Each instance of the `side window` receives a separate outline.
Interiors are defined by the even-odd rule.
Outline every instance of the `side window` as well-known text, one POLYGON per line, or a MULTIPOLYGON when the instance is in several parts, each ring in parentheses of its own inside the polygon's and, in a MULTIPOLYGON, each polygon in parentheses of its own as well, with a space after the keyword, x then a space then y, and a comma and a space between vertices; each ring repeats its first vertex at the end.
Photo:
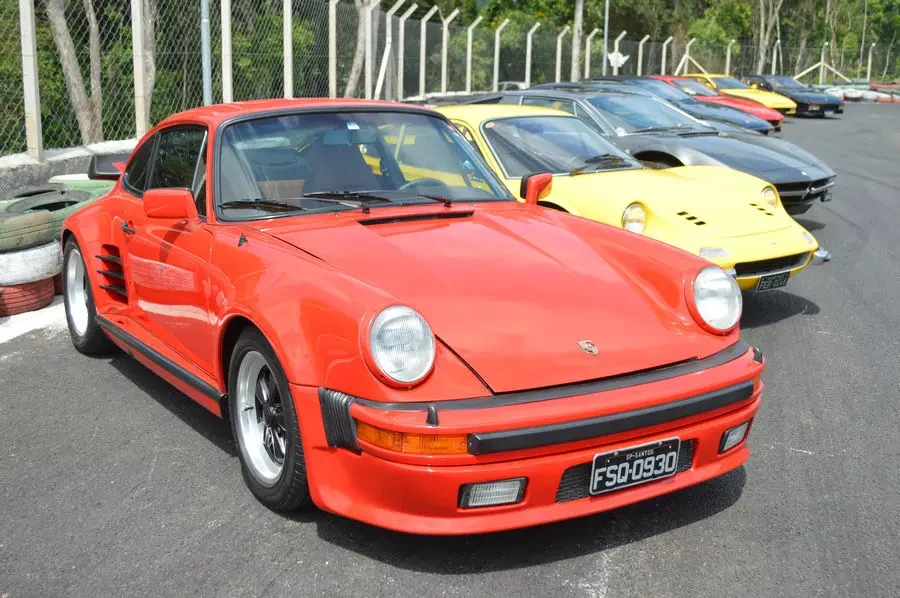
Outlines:
POLYGON ((522 105, 531 106, 543 107, 548 108, 553 108, 554 100, 548 98, 527 96, 522 98, 522 105))
POLYGON ((146 186, 149 167, 154 145, 157 139, 157 135, 146 141, 138 150, 134 155, 125 170, 122 182, 124 188, 132 194, 141 197, 146 186))
POLYGON ((207 152, 207 141, 204 139, 200 152, 193 183, 192 190, 197 210, 199 216, 205 220, 206 216, 206 192, 207 186, 206 182, 207 168, 206 156, 207 152))
POLYGON ((193 126, 186 126, 166 130, 160 133, 160 137, 155 155, 149 188, 184 188, 197 191, 194 184, 198 161, 207 134, 203 127, 193 126))

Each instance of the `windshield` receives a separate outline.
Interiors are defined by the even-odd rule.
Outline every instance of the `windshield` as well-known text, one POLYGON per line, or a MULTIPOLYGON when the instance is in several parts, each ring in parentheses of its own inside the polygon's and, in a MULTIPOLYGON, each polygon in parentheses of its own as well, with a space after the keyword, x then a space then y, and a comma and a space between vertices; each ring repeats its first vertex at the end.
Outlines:
POLYGON ((674 81, 681 90, 688 94, 701 96, 712 97, 719 95, 714 91, 710 89, 698 81, 691 79, 678 79, 674 81))
POLYGON ((730 77, 715 77, 711 80, 716 84, 718 88, 725 89, 731 89, 748 88, 750 87, 737 79, 730 77))
POLYGON ((775 77, 770 77, 766 80, 776 89, 787 89, 808 90, 807 86, 797 81, 791 77, 785 76, 773 76, 775 77))
POLYGON ((562 116, 530 116, 499 119, 486 122, 482 127, 483 134, 501 166, 508 177, 517 178, 536 172, 550 172, 556 174, 577 174, 588 172, 641 168, 640 164, 617 148, 577 118, 562 116))
POLYGON ((680 102, 690 98, 687 94, 662 81, 653 79, 636 79, 632 80, 634 84, 651 92, 657 96, 671 102, 680 102))
POLYGON ((218 158, 219 180, 216 205, 223 220, 240 220, 288 214, 344 210, 385 205, 431 203, 436 199, 454 201, 513 200, 505 187, 452 125, 437 117, 419 113, 362 111, 358 112, 317 112, 264 117, 229 125, 222 134, 218 158))
POLYGON ((674 129, 680 129, 696 131, 713 131, 696 120, 656 98, 634 94, 610 94, 597 95, 587 98, 588 102, 600 111, 605 118, 615 127, 619 135, 644 132, 674 129))

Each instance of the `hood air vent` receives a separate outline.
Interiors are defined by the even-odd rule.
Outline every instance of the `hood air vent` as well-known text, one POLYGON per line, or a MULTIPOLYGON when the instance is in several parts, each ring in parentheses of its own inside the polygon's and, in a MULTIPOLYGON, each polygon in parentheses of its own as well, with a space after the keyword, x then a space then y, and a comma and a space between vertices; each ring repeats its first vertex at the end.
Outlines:
POLYGON ((764 213, 769 216, 774 216, 774 213, 770 211, 767 207, 761 205, 753 202, 752 201, 749 205, 753 207, 757 210, 764 213))
POLYGON ((697 226, 702 226, 706 224, 706 222, 697 218, 697 217, 692 215, 685 211, 683 211, 676 214, 682 217, 689 222, 690 222, 697 226))
POLYGON ((468 218, 473 215, 474 211, 462 211, 460 212, 446 212, 419 214, 410 214, 360 220, 359 223, 366 226, 372 226, 396 223, 435 220, 468 218))

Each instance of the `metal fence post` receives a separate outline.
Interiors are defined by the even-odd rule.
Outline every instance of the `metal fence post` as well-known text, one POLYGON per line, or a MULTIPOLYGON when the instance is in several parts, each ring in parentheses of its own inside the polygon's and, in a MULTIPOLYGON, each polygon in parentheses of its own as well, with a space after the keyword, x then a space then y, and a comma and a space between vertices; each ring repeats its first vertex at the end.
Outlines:
POLYGON ((585 38, 585 50, 584 73, 584 79, 586 80, 590 77, 591 63, 591 47, 593 39, 600 31, 597 27, 585 38))
POLYGON ((284 98, 293 98, 293 34, 292 11, 292 0, 283 0, 283 42, 284 68, 283 76, 284 98))
POLYGON ((465 89, 466 93, 471 93, 472 50, 473 44, 473 30, 482 22, 483 18, 482 16, 478 16, 472 24, 467 29, 467 40, 466 63, 466 78, 465 89))
POLYGON ((868 53, 867 68, 867 80, 871 82, 872 58, 873 50, 876 45, 877 44, 873 42, 870 46, 868 53))
POLYGON ((526 55, 525 84, 526 88, 531 87, 531 64, 532 58, 533 36, 542 23, 536 22, 532 28, 527 32, 526 47, 526 55))
POLYGON ((669 36, 664 42, 662 47, 661 66, 660 74, 665 76, 666 72, 667 49, 669 44, 674 40, 673 36, 669 36))
MULTIPOLYGON (((621 41, 624 37, 628 31, 623 30, 614 40, 614 53, 618 55, 619 51, 619 45, 621 41)), ((619 66, 613 64, 613 75, 617 77, 619 70, 619 66)))
POLYGON ((446 93, 447 89, 447 65, 448 53, 449 31, 449 25, 458 15, 460 11, 458 8, 453 10, 447 18, 442 21, 442 38, 441 61, 441 93, 446 93))
POLYGON ((336 44, 336 7, 340 0, 329 0, 328 13, 328 28, 329 32, 328 47, 329 71, 328 75, 329 81, 329 97, 333 98, 337 97, 337 67, 336 44))
POLYGON ((505 19, 497 28, 495 31, 494 56, 493 75, 493 84, 492 88, 494 92, 498 92, 499 78, 499 69, 500 47, 500 37, 502 30, 509 24, 509 19, 505 19))
POLYGON ((232 17, 231 0, 221 0, 221 32, 222 54, 222 97, 223 103, 229 103, 233 101, 233 58, 232 39, 232 17))
POLYGON ((418 7, 418 4, 413 4, 400 16, 398 24, 398 36, 399 40, 398 57, 398 99, 402 100, 404 96, 404 66, 405 44, 405 25, 406 21, 415 11, 418 7))
POLYGON ((561 78, 562 41, 564 37, 569 32, 570 28, 567 24, 557 36, 556 41, 556 59, 555 78, 555 82, 560 82, 561 78))
POLYGON ((42 136, 39 87, 34 6, 33 0, 19 0, 20 33, 24 100, 24 110, 27 152, 34 160, 40 161, 43 141, 42 136))
POLYGON ((731 60, 732 52, 731 48, 736 42, 736 40, 732 39, 727 46, 726 51, 725 74, 730 75, 731 73, 731 60))
POLYGON ((372 13, 374 9, 379 7, 381 0, 370 0, 369 5, 364 5, 365 31, 364 77, 365 99, 372 99, 373 71, 373 57, 374 51, 373 46, 372 17, 372 13))
POLYGON ((420 22, 420 52, 419 75, 419 95, 424 98, 426 91, 425 86, 426 58, 427 23, 438 10, 438 6, 433 6, 424 16, 420 22))
POLYGON ((211 61, 210 34, 209 9, 209 0, 200 0, 201 18, 201 61, 202 71, 203 99, 204 105, 212 105, 212 98, 211 61))
POLYGON ((148 120, 149 108, 146 97, 144 67, 143 0, 131 0, 132 30, 133 72, 133 79, 135 99, 136 136, 139 140, 148 130, 148 120))
POLYGON ((638 47, 638 55, 637 70, 636 72, 638 76, 642 76, 643 54, 643 49, 645 44, 649 39, 651 35, 647 34, 640 41, 638 47))
MULTIPOLYGON (((393 6, 388 10, 385 16, 386 40, 386 44, 385 61, 390 53, 386 50, 393 47, 393 33, 391 23, 393 16, 405 2, 405 0, 397 0, 393 6)), ((392 85, 392 77, 389 68, 387 73, 385 99, 390 97, 392 85)), ((375 94, 376 98, 379 96, 380 86, 376 85, 379 89, 375 94)), ((402 46, 402 36, 400 42, 402 46)), ((380 74, 378 78, 382 78, 380 74)))

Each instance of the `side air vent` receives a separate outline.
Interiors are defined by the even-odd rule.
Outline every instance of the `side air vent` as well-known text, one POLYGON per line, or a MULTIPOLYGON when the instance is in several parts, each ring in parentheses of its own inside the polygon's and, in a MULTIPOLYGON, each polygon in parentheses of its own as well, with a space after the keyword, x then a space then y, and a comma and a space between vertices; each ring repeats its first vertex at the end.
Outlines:
POLYGON ((377 218, 371 218, 359 221, 361 225, 372 226, 397 223, 434 220, 455 219, 469 218, 473 215, 473 211, 463 211, 461 212, 450 212, 402 215, 377 218))
POLYGON ((692 215, 689 212, 683 211, 676 214, 682 217, 687 221, 692 223, 697 226, 702 226, 708 224, 702 220, 697 217, 692 215))
POLYGON ((102 267, 96 272, 102 276, 99 287, 107 291, 113 299, 124 302, 128 297, 126 282, 120 253, 118 247, 111 245, 103 245, 101 254, 96 255, 96 258, 102 262, 102 267))

